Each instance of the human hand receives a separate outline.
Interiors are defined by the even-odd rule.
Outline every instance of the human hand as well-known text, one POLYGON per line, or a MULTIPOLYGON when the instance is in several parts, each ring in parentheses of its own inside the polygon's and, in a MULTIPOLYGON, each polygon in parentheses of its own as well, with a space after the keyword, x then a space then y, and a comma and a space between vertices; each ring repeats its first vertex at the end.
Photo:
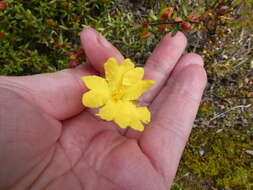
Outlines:
POLYGON ((86 29, 81 34, 81 40, 90 63, 73 69, 67 69, 56 73, 19 77, 0 77, 0 185, 0 189, 52 189, 121 190, 167 190, 173 181, 181 155, 191 130, 206 83, 206 75, 201 57, 192 53, 182 56, 187 40, 181 32, 172 38, 169 33, 158 45, 148 60, 145 66, 145 79, 156 80, 156 85, 141 97, 140 102, 148 106, 152 114, 152 120, 142 133, 129 129, 123 130, 116 127, 114 123, 103 121, 92 114, 88 109, 83 107, 81 100, 82 94, 87 91, 81 80, 81 76, 103 74, 103 64, 110 56, 122 61, 124 57, 108 42, 99 34, 91 29, 86 29))

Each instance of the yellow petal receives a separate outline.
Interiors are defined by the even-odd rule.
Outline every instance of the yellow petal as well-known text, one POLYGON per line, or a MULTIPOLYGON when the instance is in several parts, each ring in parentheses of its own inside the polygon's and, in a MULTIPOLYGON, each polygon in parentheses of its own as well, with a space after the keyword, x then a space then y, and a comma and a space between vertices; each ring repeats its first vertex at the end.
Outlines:
POLYGON ((140 67, 139 67, 132 69, 127 72, 124 74, 122 84, 128 86, 133 85, 140 81, 143 78, 144 74, 144 69, 140 67))
POLYGON ((119 67, 120 67, 116 59, 114 58, 109 58, 104 65, 105 72, 106 78, 109 81, 107 82, 111 82, 118 79, 120 77, 119 74, 119 67))
POLYGON ((129 126, 130 119, 123 116, 118 115, 120 116, 116 117, 114 121, 115 121, 115 123, 119 125, 119 127, 123 128, 123 129, 129 126))
POLYGON ((144 73, 144 69, 139 67, 135 68, 135 66, 130 59, 125 59, 120 65, 115 58, 111 58, 104 64, 106 79, 96 76, 88 76, 82 77, 83 81, 90 90, 83 95, 82 101, 84 105, 88 107, 93 108, 101 107, 97 116, 98 116, 105 120, 110 121, 114 120, 121 128, 131 127, 136 130, 143 131, 144 127, 143 123, 148 124, 150 121, 150 113, 147 107, 137 107, 133 101, 136 100, 151 86, 156 82, 149 80, 142 80, 144 73))
POLYGON ((86 76, 82 77, 83 82, 84 82, 87 87, 88 88, 94 90, 105 91, 109 91, 108 85, 105 79, 95 75, 91 76, 86 76))
POLYGON ((110 121, 114 119, 115 115, 115 114, 118 110, 117 105, 114 101, 110 100, 106 103, 106 105, 100 109, 98 114, 95 114, 98 116, 103 119, 107 121, 110 121))
POLYGON ((117 104, 117 111, 115 115, 114 121, 122 128, 126 128, 130 123, 132 118, 135 114, 133 110, 134 106, 131 102, 127 101, 118 101, 117 104))
POLYGON ((105 72, 106 78, 112 91, 114 91, 120 88, 122 83, 123 75, 128 71, 134 68, 134 64, 132 63, 130 59, 126 59, 121 63, 123 64, 118 64, 117 60, 114 58, 109 58, 105 64, 104 65, 105 72))
POLYGON ((120 67, 120 66, 115 58, 109 58, 105 64, 104 65, 105 72, 106 78, 112 91, 114 91, 120 87, 121 77, 122 79, 122 73, 120 67))
POLYGON ((86 76, 82 77, 83 82, 84 82, 87 87, 87 88, 91 89, 91 90, 85 93, 82 98, 83 105, 90 108, 96 108, 101 106, 105 104, 105 102, 109 99, 110 93, 108 85, 105 79, 102 78, 94 75, 95 76, 86 76))
POLYGON ((83 94, 82 101, 83 105, 90 108, 96 108, 101 106, 104 105, 109 98, 109 94, 102 91, 91 90, 83 94))
POLYGON ((142 123, 138 120, 135 120, 131 122, 130 127, 135 130, 139 131, 143 131, 144 129, 144 127, 142 123))
POLYGON ((121 66, 122 72, 125 73, 130 70, 133 69, 134 69, 135 65, 133 63, 130 59, 125 59, 120 66, 121 66))
POLYGON ((123 99, 126 100, 136 100, 146 91, 153 85, 155 84, 155 81, 151 80, 142 80, 137 83, 136 84, 124 89, 124 95, 123 99))
POLYGON ((143 126, 142 122, 147 124, 148 123, 150 122, 150 113, 147 107, 135 107, 135 113, 130 123, 130 127, 135 130, 139 131, 143 131, 144 130, 144 126, 143 126))
POLYGON ((117 124, 122 128, 130 127, 134 129, 134 130, 143 131, 144 129, 142 122, 147 124, 148 123, 150 122, 150 113, 147 107, 138 107, 129 101, 122 101, 118 103, 117 104, 118 107, 117 107, 114 113, 115 113, 115 117, 114 119, 117 124))
POLYGON ((139 119, 144 123, 146 124, 150 122, 150 119, 151 115, 147 107, 138 107, 137 110, 138 115, 138 119, 139 119))

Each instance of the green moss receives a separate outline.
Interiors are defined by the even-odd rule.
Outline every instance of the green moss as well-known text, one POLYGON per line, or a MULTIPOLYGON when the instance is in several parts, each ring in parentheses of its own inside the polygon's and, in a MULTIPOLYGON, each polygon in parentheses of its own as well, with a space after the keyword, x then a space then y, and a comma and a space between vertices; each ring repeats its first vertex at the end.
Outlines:
POLYGON ((252 159, 252 155, 248 155, 245 150, 251 150, 253 146, 252 138, 246 134, 242 134, 239 130, 230 130, 225 133, 223 132, 217 132, 217 130, 206 130, 204 134, 200 135, 200 129, 194 129, 190 142, 187 148, 184 153, 182 164, 181 166, 193 175, 198 179, 206 179, 209 184, 219 188, 232 189, 251 189, 253 180, 252 174, 253 168, 252 159))
POLYGON ((202 104, 199 109, 199 113, 200 117, 207 117, 213 115, 214 110, 212 106, 213 105, 203 104, 202 104))

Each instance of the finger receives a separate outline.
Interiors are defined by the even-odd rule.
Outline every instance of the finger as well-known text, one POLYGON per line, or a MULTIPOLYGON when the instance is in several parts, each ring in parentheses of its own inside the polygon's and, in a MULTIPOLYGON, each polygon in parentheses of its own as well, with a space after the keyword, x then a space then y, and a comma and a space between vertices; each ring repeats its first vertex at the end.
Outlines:
POLYGON ((202 94, 206 84, 206 74, 204 68, 199 65, 190 65, 180 70, 174 72, 163 90, 152 104, 151 107, 153 114, 153 120, 149 128, 146 129, 140 139, 140 145, 143 150, 153 162, 154 166, 161 172, 166 179, 173 179, 176 172, 181 155, 186 143, 192 127, 200 102, 202 94))
POLYGON ((80 77, 87 75, 93 75, 97 73, 88 65, 83 65, 73 69, 68 69, 58 72, 46 74, 41 74, 32 76, 16 77, 1 77, 0 81, 1 81, 0 85, 15 91, 19 94, 21 94, 24 98, 40 107, 41 109, 55 118, 59 120, 63 120, 73 116, 81 112, 85 108, 82 104, 81 98, 83 93, 87 90, 82 81, 80 77))
MULTIPOLYGON (((182 69, 186 68, 187 66, 196 64, 202 66, 203 66, 203 61, 201 57, 197 54, 191 53, 189 53, 180 58, 180 59, 176 65, 173 72, 175 73, 179 73, 182 69)), ((153 115, 161 106, 166 99, 168 97, 165 95, 160 96, 160 98, 157 98, 155 103, 152 105, 151 106, 151 110, 153 114, 151 114, 153 119, 153 115)), ((130 138, 139 139, 142 133, 135 131, 131 129, 129 129, 126 134, 126 136, 130 138)), ((165 91, 164 93, 166 93, 165 91)))
MULTIPOLYGON (((173 72, 172 78, 168 81, 166 86, 164 87, 167 88, 168 88, 168 84, 175 82, 176 83, 177 78, 173 77, 175 76, 183 70, 190 66, 199 65, 197 66, 203 67, 204 65, 202 57, 199 55, 194 53, 190 53, 185 55, 180 59, 173 72), (170 82, 171 80, 172 82, 170 82)), ((168 95, 168 91, 164 90, 163 90, 155 100, 150 106, 150 109, 154 115, 158 112, 157 111, 162 107, 160 106, 164 104, 162 103, 167 100, 168 95)), ((173 85, 175 84, 171 84, 173 85)))
MULTIPOLYGON (((157 83, 149 89, 149 91, 142 95, 139 100, 139 104, 145 106, 150 104, 154 98, 159 92, 164 85, 174 67, 183 53, 187 43, 187 40, 183 33, 179 32, 173 37, 171 33, 167 34, 163 39, 157 46, 152 54, 149 58, 145 66, 145 74, 144 78, 153 80, 157 83)), ((139 138, 141 133, 130 128, 126 131, 126 136, 130 138, 139 138)))
POLYGON ((119 51, 98 32, 91 28, 87 28, 82 31, 81 36, 81 42, 90 63, 95 69, 101 73, 105 72, 104 71, 104 67, 103 66, 105 62, 106 62, 108 58, 112 57, 116 58, 119 62, 122 62, 124 58, 119 51))
POLYGON ((145 66, 145 78, 156 81, 156 84, 146 93, 140 98, 140 102, 143 104, 149 105, 149 104, 158 93, 160 90, 164 85, 171 72, 176 64, 183 53, 187 43, 187 40, 183 33, 179 32, 173 37, 172 37, 171 33, 167 34, 164 38, 158 45, 155 49, 151 56, 149 58, 145 66))

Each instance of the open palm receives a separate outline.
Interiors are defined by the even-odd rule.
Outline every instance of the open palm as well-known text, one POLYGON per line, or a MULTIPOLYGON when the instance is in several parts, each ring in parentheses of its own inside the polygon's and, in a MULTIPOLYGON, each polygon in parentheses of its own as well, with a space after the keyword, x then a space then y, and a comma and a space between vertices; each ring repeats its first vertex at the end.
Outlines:
POLYGON ((141 97, 140 104, 148 105, 152 115, 152 120, 143 133, 137 132, 130 129, 119 129, 114 123, 102 121, 94 115, 93 111, 83 107, 81 103, 82 94, 87 90, 79 77, 86 75, 103 75, 103 63, 110 57, 115 57, 119 62, 123 60, 122 54, 108 42, 102 36, 92 29, 88 28, 81 33, 81 40, 90 63, 72 69, 68 69, 55 73, 21 77, 0 77, 0 189, 70 189, 101 190, 162 190, 169 189, 175 175, 181 155, 190 133, 206 82, 206 76, 200 56, 191 53, 182 56, 186 43, 186 39, 182 33, 178 33, 173 37, 169 34, 160 42, 148 60, 145 69, 145 78, 155 80, 157 84, 141 97))

